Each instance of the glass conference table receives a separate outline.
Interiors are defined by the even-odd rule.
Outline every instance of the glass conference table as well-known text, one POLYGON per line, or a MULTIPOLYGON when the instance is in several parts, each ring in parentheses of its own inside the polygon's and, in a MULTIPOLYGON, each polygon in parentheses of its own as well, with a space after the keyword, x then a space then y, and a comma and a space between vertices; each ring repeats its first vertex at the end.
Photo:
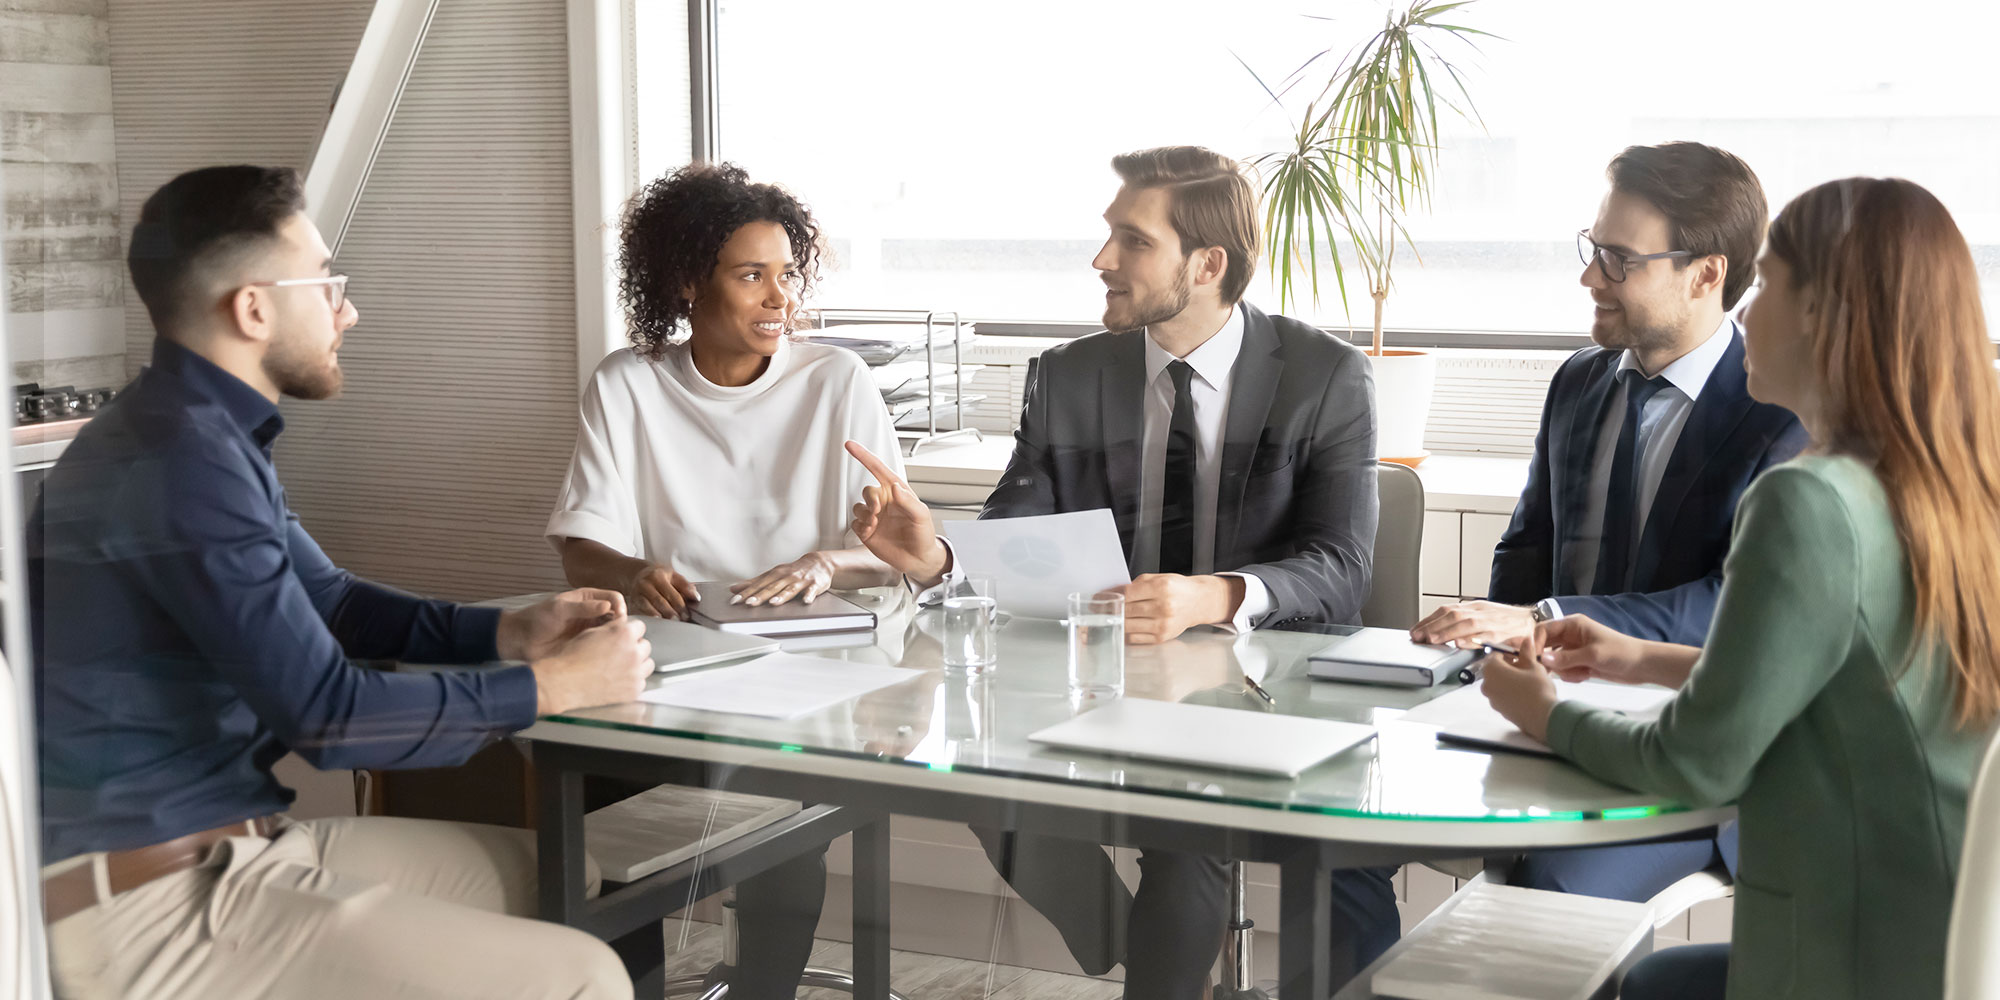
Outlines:
POLYGON ((863 594, 875 602, 881 626, 860 645, 800 653, 918 670, 909 680, 801 719, 786 721, 632 703, 549 717, 519 735, 530 743, 538 777, 542 916, 613 938, 698 898, 695 877, 677 867, 594 900, 584 899, 582 775, 595 774, 796 799, 808 805, 794 818, 707 852, 702 884, 726 885, 852 831, 857 996, 887 997, 889 814, 902 814, 1142 848, 1180 850, 1280 866, 1280 996, 1326 998, 1336 974, 1328 948, 1331 869, 1504 854, 1530 849, 1643 841, 1713 826, 1734 810, 1700 810, 1600 782, 1556 758, 1457 749, 1438 742, 1433 728, 1396 721, 1404 711, 1455 686, 1416 690, 1317 681, 1306 676, 1306 657, 1329 642, 1326 632, 1263 630, 1239 637, 1200 629, 1164 646, 1126 647, 1126 696, 1374 724, 1379 735, 1290 778, 1114 757, 1035 744, 1027 735, 1097 706, 1072 703, 1066 693, 1067 633, 1058 622, 1015 617, 1000 627, 998 665, 974 679, 942 668, 935 611, 914 611, 901 591, 863 594), (1247 672, 1276 700, 1269 706, 1242 682, 1247 672))

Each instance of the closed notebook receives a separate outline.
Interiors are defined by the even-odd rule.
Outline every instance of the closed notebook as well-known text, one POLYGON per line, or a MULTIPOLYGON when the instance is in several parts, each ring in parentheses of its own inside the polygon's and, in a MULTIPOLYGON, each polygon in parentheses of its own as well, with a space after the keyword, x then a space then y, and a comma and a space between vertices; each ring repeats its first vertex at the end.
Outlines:
POLYGON ((1478 650, 1461 650, 1454 647, 1414 643, 1406 631, 1396 629, 1364 628, 1351 635, 1341 637, 1309 656, 1308 675, 1318 679, 1408 687, 1430 687, 1455 679, 1461 669, 1473 663, 1479 656, 1478 650))
POLYGON ((731 604, 730 584, 723 582, 703 582, 696 584, 701 599, 690 606, 690 616, 696 622, 725 632, 772 637, 837 632, 868 631, 877 627, 874 613, 831 593, 823 594, 809 603, 796 598, 783 604, 769 605, 731 604))

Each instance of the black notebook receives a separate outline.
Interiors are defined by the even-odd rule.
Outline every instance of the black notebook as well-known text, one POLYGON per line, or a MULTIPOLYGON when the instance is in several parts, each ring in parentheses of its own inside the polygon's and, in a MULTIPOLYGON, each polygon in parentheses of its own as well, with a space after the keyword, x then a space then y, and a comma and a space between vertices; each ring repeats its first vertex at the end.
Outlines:
POLYGON ((725 582, 703 582, 695 584, 701 599, 688 608, 694 622, 726 632, 771 637, 874 630, 878 622, 874 613, 832 593, 822 594, 809 604, 798 598, 779 605, 731 604, 730 584, 725 582))

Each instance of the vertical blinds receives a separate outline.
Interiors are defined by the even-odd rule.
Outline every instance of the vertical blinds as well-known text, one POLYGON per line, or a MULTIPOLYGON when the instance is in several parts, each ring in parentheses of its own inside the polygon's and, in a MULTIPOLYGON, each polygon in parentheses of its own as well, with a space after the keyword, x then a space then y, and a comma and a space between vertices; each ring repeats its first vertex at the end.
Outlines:
POLYGON ((576 415, 576 326, 566 10, 562 0, 444 0, 434 19, 353 217, 339 260, 362 318, 340 349, 347 389, 338 401, 291 402, 277 459, 295 510, 338 563, 362 575, 438 597, 465 600, 559 588, 559 564, 541 535, 573 446, 576 415))

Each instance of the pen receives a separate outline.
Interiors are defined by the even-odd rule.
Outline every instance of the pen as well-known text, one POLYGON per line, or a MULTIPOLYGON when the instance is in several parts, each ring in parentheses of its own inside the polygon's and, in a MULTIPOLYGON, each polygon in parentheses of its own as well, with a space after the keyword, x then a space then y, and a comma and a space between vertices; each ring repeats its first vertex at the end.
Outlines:
POLYGON ((1479 648, 1481 655, 1480 659, 1459 669, 1457 676, 1461 684, 1469 684, 1479 680, 1483 672, 1480 664, 1484 657, 1498 653, 1515 656, 1519 655, 1517 650, 1504 645, 1493 643, 1482 643, 1479 648))
POLYGON ((1275 707, 1275 698, 1246 673, 1243 680, 1247 688, 1268 704, 1275 707))

